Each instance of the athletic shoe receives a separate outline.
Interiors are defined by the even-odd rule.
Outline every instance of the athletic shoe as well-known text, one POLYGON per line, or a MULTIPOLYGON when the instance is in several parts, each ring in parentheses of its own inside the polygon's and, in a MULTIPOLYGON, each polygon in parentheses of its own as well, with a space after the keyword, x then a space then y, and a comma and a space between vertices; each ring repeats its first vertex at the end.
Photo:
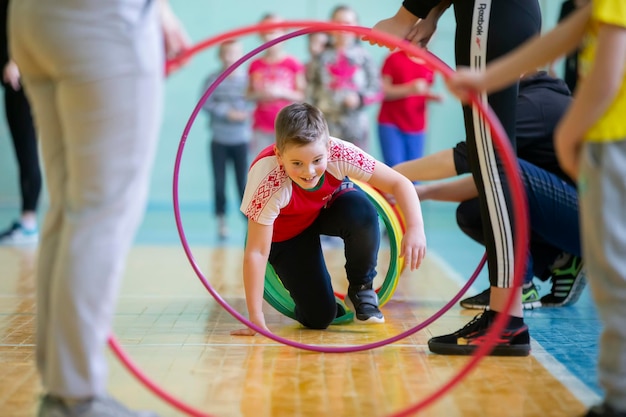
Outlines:
POLYGON ((466 298, 460 301, 460 306, 467 309, 482 309, 480 310, 488 309, 490 304, 490 288, 488 288, 477 295, 466 298))
POLYGON ((155 413, 147 411, 131 411, 115 400, 109 397, 97 397, 91 400, 82 401, 70 406, 66 404, 60 399, 46 394, 42 399, 37 417, 159 417, 155 413))
POLYGON ((359 286, 350 286, 348 289, 348 296, 344 299, 347 305, 355 314, 356 321, 357 320, 364 323, 384 323, 384 317, 378 306, 378 296, 372 287, 372 283, 371 283, 359 286))
MULTIPOLYGON (((495 312, 488 310, 476 316, 466 326, 452 334, 430 338, 428 345, 431 352, 446 355, 472 355, 476 349, 487 341, 486 336, 496 316, 495 312)), ((528 328, 525 323, 518 327, 505 329, 499 337, 497 343, 490 353, 493 356, 527 356, 530 351, 530 338, 528 328)))
POLYGON ((15 246, 37 244, 39 236, 37 229, 26 229, 18 220, 12 224, 12 226, 3 232, 0 233, 0 245, 15 246))
POLYGON ((588 411, 585 417, 626 417, 626 411, 617 411, 608 405, 604 404, 600 404, 592 407, 588 411))
POLYGON ((527 287, 525 285, 522 289, 522 305, 524 309, 529 310, 541 307, 542 305, 539 294, 538 289, 532 282, 531 285, 527 287))
MULTIPOLYGON (((467 309, 488 309, 490 301, 490 288, 489 288, 474 296, 469 297, 460 301, 460 306, 467 309)), ((542 303, 540 299, 537 287, 533 283, 529 286, 522 289, 522 302, 523 308, 529 310, 541 307, 542 303)))
POLYGON ((582 258, 570 255, 566 255, 570 257, 563 266, 552 270, 552 287, 550 293, 541 298, 542 305, 548 307, 560 307, 574 304, 579 298, 586 284, 586 279, 583 267, 583 263, 582 258))

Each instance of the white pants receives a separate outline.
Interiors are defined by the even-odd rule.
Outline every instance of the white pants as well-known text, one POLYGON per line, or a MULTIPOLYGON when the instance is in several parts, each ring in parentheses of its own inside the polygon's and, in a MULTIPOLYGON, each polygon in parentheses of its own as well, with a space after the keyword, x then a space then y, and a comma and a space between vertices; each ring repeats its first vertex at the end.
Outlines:
POLYGON ((10 5, 9 29, 12 55, 20 68, 26 92, 32 106, 39 137, 50 204, 43 227, 37 274, 37 362, 44 387, 50 394, 70 398, 81 398, 103 394, 106 388, 107 370, 105 351, 126 256, 143 213, 149 184, 149 177, 160 125, 162 106, 163 45, 157 15, 156 2, 149 0, 13 0, 10 5))

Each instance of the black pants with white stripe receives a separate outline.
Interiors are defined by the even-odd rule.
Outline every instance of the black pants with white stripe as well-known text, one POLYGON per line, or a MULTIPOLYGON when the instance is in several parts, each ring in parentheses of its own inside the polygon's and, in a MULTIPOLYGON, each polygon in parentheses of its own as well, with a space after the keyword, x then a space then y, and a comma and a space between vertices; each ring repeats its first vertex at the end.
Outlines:
MULTIPOLYGON (((470 168, 478 188, 488 261, 490 282, 492 286, 506 288, 512 286, 514 261, 513 241, 514 231, 512 226, 513 214, 509 190, 500 157, 494 148, 488 126, 471 107, 464 106, 464 115, 470 168)), ((454 8, 456 21, 455 52, 457 66, 467 66, 477 69, 483 68, 490 61, 514 49, 536 34, 540 33, 541 25, 541 15, 538 0, 454 0, 454 8)), ((516 104, 518 93, 518 83, 485 97, 502 124, 515 150, 515 132, 516 104)))

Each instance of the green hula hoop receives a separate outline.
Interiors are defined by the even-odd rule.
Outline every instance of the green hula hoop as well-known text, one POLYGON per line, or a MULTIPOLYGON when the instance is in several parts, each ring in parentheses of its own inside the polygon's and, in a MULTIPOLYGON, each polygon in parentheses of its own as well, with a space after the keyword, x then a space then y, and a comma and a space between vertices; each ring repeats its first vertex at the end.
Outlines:
MULTIPOLYGON (((379 301, 381 307, 389 301, 396 289, 399 276, 404 268, 404 258, 399 257, 401 242, 403 236, 402 225, 397 213, 382 195, 375 189, 368 184, 355 180, 351 180, 364 191, 375 207, 379 216, 386 228, 390 246, 390 259, 388 271, 382 284, 377 290, 379 301)), ((295 303, 281 282, 272 266, 268 263, 266 267, 264 286, 264 299, 280 313, 295 320, 295 303)), ((354 313, 345 305, 342 294, 336 294, 337 303, 343 306, 346 313, 336 318, 331 324, 340 324, 349 322, 354 319, 354 313)))

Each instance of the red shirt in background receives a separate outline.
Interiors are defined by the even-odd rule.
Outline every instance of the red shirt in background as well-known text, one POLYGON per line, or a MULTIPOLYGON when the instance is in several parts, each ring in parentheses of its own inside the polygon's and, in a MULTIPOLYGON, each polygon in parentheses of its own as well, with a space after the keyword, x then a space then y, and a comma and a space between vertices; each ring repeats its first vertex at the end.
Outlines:
MULTIPOLYGON (((396 126, 403 132, 421 132, 425 130, 426 126, 426 103, 427 97, 423 95, 415 95, 413 96, 391 100, 383 100, 379 111, 378 122, 381 124, 390 124, 396 126)), ((403 51, 397 51, 390 54, 385 60, 381 71, 383 77, 389 77, 393 84, 403 84, 420 79, 424 79, 428 85, 432 85, 434 78, 434 72, 426 66, 414 61, 403 51)))

